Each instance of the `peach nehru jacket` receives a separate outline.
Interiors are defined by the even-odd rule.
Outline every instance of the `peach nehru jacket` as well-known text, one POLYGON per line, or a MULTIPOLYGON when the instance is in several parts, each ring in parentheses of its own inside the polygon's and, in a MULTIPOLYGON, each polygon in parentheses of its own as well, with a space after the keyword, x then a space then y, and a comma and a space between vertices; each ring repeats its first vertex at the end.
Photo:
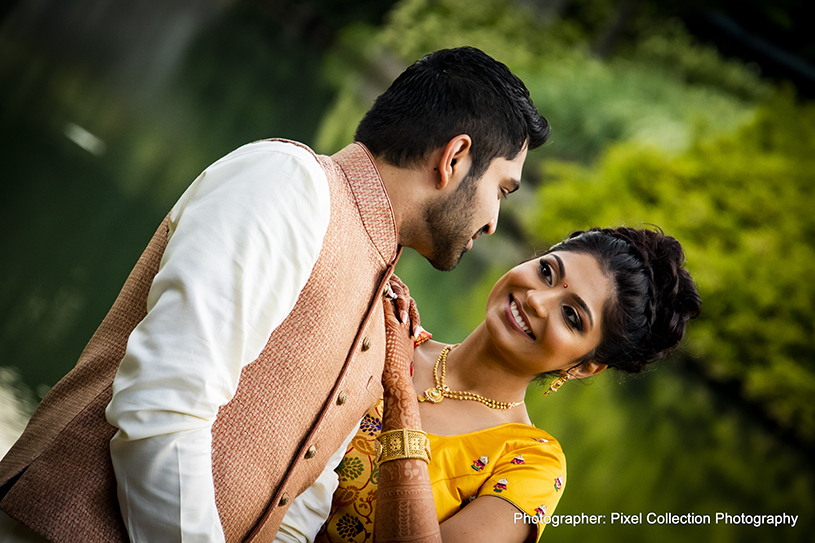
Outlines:
POLYGON ((380 295, 399 255, 393 210, 373 159, 363 145, 354 143, 331 157, 318 156, 304 146, 280 139, 245 145, 212 165, 191 185, 153 236, 111 309, 72 370, 42 401, 23 435, 0 463, 0 510, 54 542, 101 543, 134 541, 272 541, 291 501, 312 485, 382 391, 380 382, 384 356, 384 322, 380 295))

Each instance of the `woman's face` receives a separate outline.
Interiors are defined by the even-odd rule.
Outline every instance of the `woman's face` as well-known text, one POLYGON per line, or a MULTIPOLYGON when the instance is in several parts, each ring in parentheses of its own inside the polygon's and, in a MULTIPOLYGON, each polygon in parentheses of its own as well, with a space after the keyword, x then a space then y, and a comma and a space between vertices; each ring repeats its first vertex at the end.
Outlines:
MULTIPOLYGON (((493 343, 502 358, 511 361, 514 368, 535 375, 548 371, 570 369, 576 361, 597 347, 602 337, 602 310, 611 293, 611 284, 594 257, 588 254, 571 252, 554 252, 514 267, 496 283, 489 295, 485 322, 493 343)), ((571 374, 577 378, 580 371, 577 367, 571 374)))

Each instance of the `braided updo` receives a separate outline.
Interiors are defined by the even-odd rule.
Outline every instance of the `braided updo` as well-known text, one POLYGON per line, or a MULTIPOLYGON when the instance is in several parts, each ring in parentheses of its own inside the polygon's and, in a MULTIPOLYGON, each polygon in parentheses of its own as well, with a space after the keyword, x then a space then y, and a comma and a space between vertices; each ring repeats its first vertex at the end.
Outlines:
POLYGON ((690 274, 682 267, 685 261, 683 249, 676 239, 666 235, 660 230, 638 229, 621 227, 613 229, 594 229, 572 233, 569 238, 553 247, 549 251, 566 251, 584 253, 594 256, 613 286, 610 300, 603 309, 604 333, 599 346, 585 358, 628 373, 640 373, 647 364, 665 357, 675 349, 684 335, 688 320, 699 316, 701 300, 690 274))

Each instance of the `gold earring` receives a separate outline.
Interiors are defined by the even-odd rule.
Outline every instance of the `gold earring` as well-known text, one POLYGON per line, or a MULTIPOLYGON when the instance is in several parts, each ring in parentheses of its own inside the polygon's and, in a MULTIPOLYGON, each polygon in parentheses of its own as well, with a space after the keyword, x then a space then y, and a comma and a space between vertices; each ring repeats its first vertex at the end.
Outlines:
POLYGON ((560 374, 557 378, 552 381, 548 390, 544 392, 543 396, 547 396, 551 392, 556 392, 568 379, 566 372, 560 374))

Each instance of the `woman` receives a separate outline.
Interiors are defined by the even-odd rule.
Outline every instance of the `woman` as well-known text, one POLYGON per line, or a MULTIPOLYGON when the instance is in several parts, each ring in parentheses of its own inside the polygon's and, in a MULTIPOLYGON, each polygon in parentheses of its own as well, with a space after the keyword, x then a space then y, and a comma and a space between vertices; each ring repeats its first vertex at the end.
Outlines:
POLYGON ((565 458, 555 438, 532 426, 523 402, 527 386, 541 375, 557 375, 549 389, 553 392, 566 381, 595 375, 609 367, 632 374, 672 351, 684 335, 687 320, 698 316, 701 302, 690 275, 682 268, 684 256, 679 242, 659 231, 618 228, 577 232, 540 257, 515 267, 497 282, 488 297, 485 321, 457 347, 426 340, 414 348, 406 328, 388 311, 388 359, 383 379, 384 401, 367 415, 338 470, 341 487, 335 492, 333 510, 317 541, 362 541, 374 534, 376 541, 520 542, 537 540, 563 492, 566 473, 565 458), (375 462, 375 446, 379 448, 379 462, 375 462))

